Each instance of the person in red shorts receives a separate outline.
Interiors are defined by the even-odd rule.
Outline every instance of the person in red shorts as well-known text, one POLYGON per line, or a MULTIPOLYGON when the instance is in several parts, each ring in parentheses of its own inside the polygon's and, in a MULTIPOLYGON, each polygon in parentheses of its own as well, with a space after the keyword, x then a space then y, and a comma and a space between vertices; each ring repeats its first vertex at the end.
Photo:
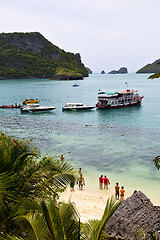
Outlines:
POLYGON ((108 186, 110 183, 109 179, 106 177, 106 174, 103 179, 104 183, 104 189, 107 189, 108 191, 108 186))
POLYGON ((119 199, 119 192, 120 186, 119 188, 119 183, 117 181, 115 188, 115 195, 116 199, 119 199))
POLYGON ((102 174, 99 178, 99 188, 102 189, 103 189, 103 176, 102 174))

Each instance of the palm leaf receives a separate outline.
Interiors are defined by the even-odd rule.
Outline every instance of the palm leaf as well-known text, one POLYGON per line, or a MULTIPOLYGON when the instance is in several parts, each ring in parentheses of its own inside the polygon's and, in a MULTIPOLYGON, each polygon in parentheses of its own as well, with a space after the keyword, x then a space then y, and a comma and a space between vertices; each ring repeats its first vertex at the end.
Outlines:
POLYGON ((152 161, 158 170, 160 169, 160 156, 158 156, 152 161))
POLYGON ((79 221, 80 217, 78 212, 74 203, 69 202, 68 204, 64 203, 60 203, 60 213, 63 224, 63 225, 65 236, 66 239, 73 240, 80 239, 80 226, 79 221))

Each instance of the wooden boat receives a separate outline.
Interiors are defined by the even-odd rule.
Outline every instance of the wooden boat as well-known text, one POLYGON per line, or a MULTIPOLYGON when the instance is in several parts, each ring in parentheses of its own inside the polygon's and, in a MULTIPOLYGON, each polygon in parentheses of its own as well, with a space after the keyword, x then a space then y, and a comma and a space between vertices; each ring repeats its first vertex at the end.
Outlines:
POLYGON ((68 111, 72 110, 70 111, 77 110, 89 110, 95 108, 95 106, 91 105, 85 105, 82 103, 66 103, 66 104, 63 108, 62 106, 62 110, 70 110, 68 111))
POLYGON ((131 106, 139 104, 141 104, 143 98, 144 97, 139 95, 137 90, 132 90, 128 89, 124 91, 114 92, 104 92, 100 91, 98 94, 98 101, 96 105, 97 108, 105 109, 121 107, 131 106))

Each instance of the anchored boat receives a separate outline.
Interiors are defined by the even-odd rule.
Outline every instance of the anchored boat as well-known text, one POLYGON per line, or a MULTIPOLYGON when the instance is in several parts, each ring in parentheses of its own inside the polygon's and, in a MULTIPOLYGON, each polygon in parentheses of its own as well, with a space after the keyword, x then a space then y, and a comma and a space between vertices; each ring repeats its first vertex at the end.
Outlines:
POLYGON ((95 108, 95 106, 91 105, 85 105, 82 103, 66 103, 66 104, 63 108, 62 106, 62 110, 87 110, 95 108))
POLYGON ((32 104, 34 104, 39 103, 39 99, 24 99, 26 100, 22 102, 23 105, 32 104))
POLYGON ((132 90, 128 89, 124 91, 110 92, 106 92, 100 91, 98 94, 98 101, 96 105, 96 107, 103 109, 115 108, 120 107, 131 106, 139 104, 141 104, 143 98, 144 97, 139 95, 137 90, 132 90))
POLYGON ((51 106, 41 106, 38 104, 30 104, 26 105, 26 106, 21 108, 21 112, 23 113, 34 112, 46 112, 56 109, 55 107, 51 106))

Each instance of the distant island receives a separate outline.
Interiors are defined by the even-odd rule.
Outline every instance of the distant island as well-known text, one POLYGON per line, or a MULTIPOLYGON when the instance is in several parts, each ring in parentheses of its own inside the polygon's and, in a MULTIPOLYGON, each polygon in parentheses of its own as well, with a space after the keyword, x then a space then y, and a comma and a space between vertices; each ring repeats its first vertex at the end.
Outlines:
POLYGON ((160 71, 160 59, 156 60, 155 62, 151 63, 148 64, 143 67, 136 72, 137 73, 159 73, 160 71))
POLYGON ((105 74, 105 71, 103 70, 102 69, 101 74, 105 74))
POLYGON ((68 52, 66 52, 53 44, 38 32, 22 33, 0 33, 0 79, 9 79, 32 78, 49 78, 59 80, 81 79, 88 76, 88 70, 81 61, 81 57, 79 53, 75 54, 68 52))
POLYGON ((107 73, 110 74, 127 74, 128 72, 128 71, 126 67, 122 67, 118 70, 113 70, 107 73))

